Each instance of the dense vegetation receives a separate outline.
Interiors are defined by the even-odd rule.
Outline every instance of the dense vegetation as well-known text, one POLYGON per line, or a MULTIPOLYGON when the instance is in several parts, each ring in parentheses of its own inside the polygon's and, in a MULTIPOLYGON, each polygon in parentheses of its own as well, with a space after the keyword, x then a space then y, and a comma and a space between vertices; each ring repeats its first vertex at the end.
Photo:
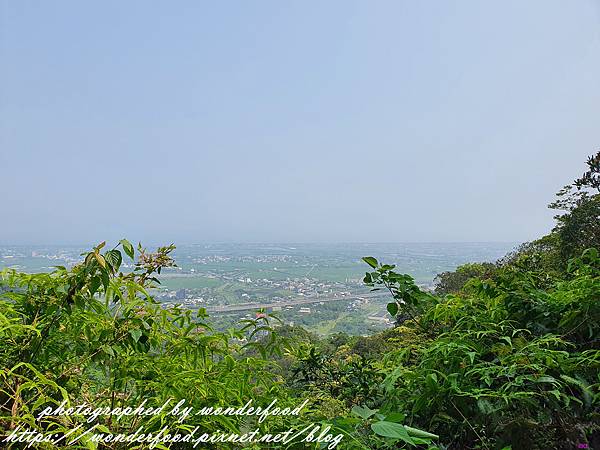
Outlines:
MULTIPOLYGON (((159 406, 169 399, 185 399, 195 408, 214 406, 242 406, 251 399, 265 406, 276 398, 280 407, 299 405, 307 397, 311 402, 301 416, 275 416, 261 423, 247 417, 189 417, 185 422, 163 413, 152 417, 97 418, 97 431, 132 434, 141 424, 150 433, 167 426, 169 430, 190 430, 199 424, 204 432, 244 433, 255 428, 267 433, 302 428, 313 423, 345 435, 338 448, 393 448, 412 447, 448 449, 479 448, 499 449, 600 448, 600 153, 589 159, 586 173, 562 191, 551 207, 559 211, 556 226, 550 235, 523 246, 496 263, 470 264, 439 276, 435 294, 421 291, 410 276, 394 272, 394 267, 366 256, 370 270, 363 281, 372 288, 390 291, 389 313, 396 318, 396 327, 370 337, 352 337, 339 333, 322 340, 298 327, 278 326, 276 318, 261 312, 226 332, 213 331, 206 313, 162 307, 146 292, 162 269, 175 263, 169 256, 172 246, 149 253, 125 240, 107 251, 104 242, 83 256, 83 261, 71 269, 60 267, 50 274, 27 274, 4 270, 0 287, 0 430, 4 436, 22 427, 60 435, 87 421, 80 415, 37 417, 49 405, 88 403, 95 406, 134 407, 146 400, 147 405, 159 406), (136 270, 125 274, 120 270, 124 257, 136 260, 136 270)), ((86 437, 66 448, 135 448, 119 443, 97 444, 86 437)), ((326 448, 330 443, 294 443, 286 448, 326 448)), ((212 444, 212 448, 238 448, 231 443, 212 444)), ((156 448, 190 448, 184 442, 156 448)), ((48 443, 37 443, 33 448, 57 448, 48 443)), ((26 444, 1 444, 8 448, 24 448, 26 444)), ((247 448, 266 448, 268 444, 247 444, 247 448)))

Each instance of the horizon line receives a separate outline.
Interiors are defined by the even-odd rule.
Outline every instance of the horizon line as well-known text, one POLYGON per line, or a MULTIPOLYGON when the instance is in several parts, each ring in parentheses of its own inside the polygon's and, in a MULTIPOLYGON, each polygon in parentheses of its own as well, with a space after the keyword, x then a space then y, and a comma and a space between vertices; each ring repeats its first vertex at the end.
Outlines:
MULTIPOLYGON (((219 245, 375 245, 398 244, 511 244, 529 242, 521 240, 493 240, 461 241, 458 240, 454 241, 303 241, 296 242, 292 241, 245 241, 218 241, 190 242, 172 243, 176 246, 219 245)), ((21 246, 56 246, 85 247, 98 244, 84 243, 12 243, 0 242, 0 247, 21 246)), ((170 245, 166 243, 149 242, 144 245, 153 246, 157 246, 170 245)), ((118 242, 118 240, 106 240, 106 242, 118 242)))

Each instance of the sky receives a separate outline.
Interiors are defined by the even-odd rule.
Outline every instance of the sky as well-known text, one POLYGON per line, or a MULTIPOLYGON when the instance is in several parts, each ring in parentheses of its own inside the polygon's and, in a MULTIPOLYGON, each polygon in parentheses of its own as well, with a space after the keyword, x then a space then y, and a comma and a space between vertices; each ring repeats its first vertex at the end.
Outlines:
POLYGON ((432 1, 182 1, 0 1, 0 242, 6 244, 79 244, 124 238, 149 243, 254 242, 395 242, 528 241, 551 230, 553 212, 546 208, 557 190, 583 173, 585 158, 600 149, 600 0, 432 1))

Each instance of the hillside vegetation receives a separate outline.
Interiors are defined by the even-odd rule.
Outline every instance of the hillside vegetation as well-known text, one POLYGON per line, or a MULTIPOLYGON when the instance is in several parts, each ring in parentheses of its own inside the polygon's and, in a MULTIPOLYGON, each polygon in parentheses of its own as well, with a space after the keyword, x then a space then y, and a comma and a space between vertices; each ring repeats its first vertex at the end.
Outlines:
MULTIPOLYGON (((388 310, 397 323, 393 328, 369 337, 350 337, 340 333, 321 339, 302 329, 281 325, 275 317, 262 311, 227 332, 214 331, 206 312, 161 307, 148 293, 162 269, 173 265, 171 245, 151 253, 124 240, 109 250, 104 242, 82 256, 82 262, 70 269, 59 267, 52 273, 28 274, 4 269, 0 283, 0 432, 4 437, 23 429, 37 430, 48 435, 81 434, 90 426, 85 415, 39 415, 48 408, 85 404, 113 409, 181 401, 194 408, 244 406, 249 400, 264 407, 276 398, 278 408, 293 407, 310 400, 300 415, 273 416, 263 421, 247 416, 191 416, 181 421, 165 412, 151 416, 97 417, 96 432, 132 433, 142 425, 147 433, 189 431, 198 426, 205 432, 242 434, 257 429, 266 434, 313 426, 333 437, 324 442, 258 443, 216 442, 198 448, 343 448, 386 449, 406 447, 440 449, 564 449, 600 447, 600 153, 588 159, 586 173, 561 191, 551 207, 558 211, 554 231, 540 239, 524 245, 497 262, 475 263, 438 275, 435 293, 422 292, 409 275, 396 273, 393 265, 370 256, 364 258, 368 270, 363 281, 371 288, 389 291, 388 310), (120 270, 124 257, 135 261, 135 271, 125 273, 120 270)), ((149 448, 149 444, 97 443, 87 434, 74 444, 37 442, 29 448, 149 448)), ((155 448, 183 449, 192 447, 184 442, 158 444, 155 448)), ((26 448, 28 444, 3 441, 2 448, 26 448)))

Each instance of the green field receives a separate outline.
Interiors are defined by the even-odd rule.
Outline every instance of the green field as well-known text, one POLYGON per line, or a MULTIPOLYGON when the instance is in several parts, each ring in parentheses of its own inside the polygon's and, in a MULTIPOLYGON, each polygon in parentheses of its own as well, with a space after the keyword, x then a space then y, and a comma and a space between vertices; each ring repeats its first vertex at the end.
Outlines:
POLYGON ((187 289, 196 289, 208 287, 217 287, 224 284, 222 280, 201 276, 164 276, 160 278, 161 286, 170 290, 176 290, 184 288, 187 289))

